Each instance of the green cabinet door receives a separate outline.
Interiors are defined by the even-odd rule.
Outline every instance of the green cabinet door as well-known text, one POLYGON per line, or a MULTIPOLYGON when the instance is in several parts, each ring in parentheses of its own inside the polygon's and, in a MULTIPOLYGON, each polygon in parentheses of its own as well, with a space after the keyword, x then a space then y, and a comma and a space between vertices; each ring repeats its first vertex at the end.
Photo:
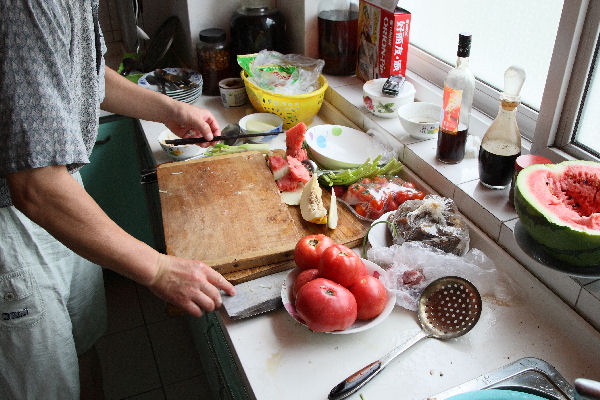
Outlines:
POLYGON ((157 241, 153 226, 156 222, 156 210, 151 210, 152 202, 148 198, 147 190, 140 182, 140 171, 147 167, 140 164, 148 157, 139 157, 142 153, 149 152, 145 140, 140 140, 139 122, 133 119, 119 116, 112 116, 101 120, 97 141, 90 158, 90 163, 81 169, 81 173, 84 185, 87 191, 95 200, 109 217, 128 233, 140 240, 155 248, 161 245, 157 241))

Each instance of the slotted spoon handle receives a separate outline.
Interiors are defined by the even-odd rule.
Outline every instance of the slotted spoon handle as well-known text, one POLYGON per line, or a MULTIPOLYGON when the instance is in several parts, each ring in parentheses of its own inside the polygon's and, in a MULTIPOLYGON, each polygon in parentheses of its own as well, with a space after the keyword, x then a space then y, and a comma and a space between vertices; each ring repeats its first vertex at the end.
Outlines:
POLYGON ((432 336, 422 331, 421 331, 406 342, 396 347, 379 360, 373 362, 356 372, 334 387, 328 395, 328 400, 338 400, 348 397, 362 387, 380 372, 396 357, 423 339, 432 336))

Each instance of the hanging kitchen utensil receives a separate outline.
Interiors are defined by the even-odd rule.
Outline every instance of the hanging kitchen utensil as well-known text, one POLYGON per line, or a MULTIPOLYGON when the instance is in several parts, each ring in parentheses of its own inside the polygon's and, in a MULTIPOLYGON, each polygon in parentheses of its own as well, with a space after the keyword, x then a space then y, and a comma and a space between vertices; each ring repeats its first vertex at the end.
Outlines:
POLYGON ((481 297, 475 286, 465 279, 454 276, 440 278, 430 283, 424 290, 419 299, 417 314, 421 327, 421 331, 407 342, 395 348, 379 360, 368 365, 347 378, 332 389, 327 399, 333 400, 342 399, 354 393, 380 372, 396 357, 424 338, 433 338, 445 340, 462 336, 471 330, 477 322, 481 314, 481 297))
POLYGON ((158 64, 166 54, 170 48, 177 32, 180 26, 180 22, 177 16, 171 16, 161 25, 151 39, 148 47, 142 61, 142 68, 144 72, 148 72, 157 68, 158 64))

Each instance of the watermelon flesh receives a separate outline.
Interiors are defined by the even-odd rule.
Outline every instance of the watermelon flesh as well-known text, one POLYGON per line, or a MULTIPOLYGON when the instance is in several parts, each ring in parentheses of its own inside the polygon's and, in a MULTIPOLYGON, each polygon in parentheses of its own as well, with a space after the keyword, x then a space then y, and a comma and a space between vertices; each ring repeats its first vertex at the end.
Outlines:
POLYGON ((286 131, 286 155, 293 157, 297 157, 301 151, 307 128, 303 122, 301 122, 286 131))
POLYGON ((279 180, 289 172, 289 168, 288 163, 286 159, 279 155, 273 155, 269 157, 269 166, 274 176, 274 180, 279 180))
POLYGON ((289 173, 298 181, 305 183, 309 180, 311 176, 309 172, 303 164, 297 159, 288 155, 286 158, 288 163, 289 173))
POLYGON ((521 222, 530 235, 549 253, 558 259, 576 266, 592 266, 600 265, 600 163, 585 161, 567 161, 558 164, 532 165, 522 170, 518 175, 515 187, 515 206, 521 222))

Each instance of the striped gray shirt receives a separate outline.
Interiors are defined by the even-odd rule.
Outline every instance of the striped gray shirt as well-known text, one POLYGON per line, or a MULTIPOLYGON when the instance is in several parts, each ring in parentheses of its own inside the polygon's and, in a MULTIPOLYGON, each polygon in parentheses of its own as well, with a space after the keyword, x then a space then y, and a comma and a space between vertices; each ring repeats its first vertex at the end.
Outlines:
POLYGON ((53 165, 66 165, 69 171, 73 172, 88 162, 97 134, 99 105, 104 97, 104 43, 98 20, 98 0, 1 0, 0 5, 0 207, 12 205, 5 178, 8 174, 22 170, 53 165))

